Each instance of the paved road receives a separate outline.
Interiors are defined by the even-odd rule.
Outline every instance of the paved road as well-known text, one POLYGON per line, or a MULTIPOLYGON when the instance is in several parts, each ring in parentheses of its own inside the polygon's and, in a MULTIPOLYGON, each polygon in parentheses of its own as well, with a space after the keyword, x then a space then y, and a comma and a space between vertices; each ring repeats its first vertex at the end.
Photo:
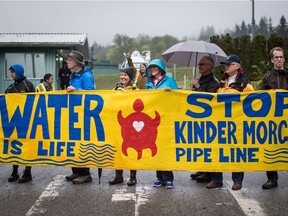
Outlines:
MULTIPOLYGON (((288 215, 288 172, 279 172, 279 187, 269 190, 262 190, 261 186, 266 180, 266 176, 264 172, 254 173, 245 173, 245 177, 242 190, 236 191, 231 191, 231 173, 224 173, 224 187, 217 189, 206 189, 205 184, 200 183, 190 180, 190 172, 174 172, 175 176, 175 188, 168 190, 163 187, 154 189, 151 185, 155 179, 155 171, 139 171, 137 176, 139 180, 137 186, 128 187, 125 183, 114 186, 110 186, 107 182, 113 178, 114 174, 114 170, 103 170, 100 186, 98 183, 98 176, 97 169, 91 169, 92 173, 93 181, 82 185, 74 185, 70 182, 65 182, 65 175, 70 174, 70 168, 46 167, 32 167, 33 181, 25 184, 20 184, 16 182, 12 183, 6 182, 9 176, 12 168, 10 165, 0 165, 0 216, 36 216, 40 215, 51 216, 92 216, 97 215, 102 216, 141 216, 184 215, 207 216, 205 215, 222 216, 224 215, 235 216, 255 215, 260 216, 268 215, 275 216, 284 216, 288 215)), ((124 176, 128 179, 129 171, 125 171, 124 176)), ((23 167, 18 168, 21 172, 23 167)))

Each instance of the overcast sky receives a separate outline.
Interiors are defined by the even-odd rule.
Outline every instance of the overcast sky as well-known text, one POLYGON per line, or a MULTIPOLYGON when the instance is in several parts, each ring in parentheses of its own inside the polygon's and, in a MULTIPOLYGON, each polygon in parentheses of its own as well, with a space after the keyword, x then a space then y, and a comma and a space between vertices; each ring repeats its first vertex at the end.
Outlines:
MULTIPOLYGON (((136 0, 132 1, 111 1, 107 0, 103 1, 32 1, 6 1, 0 0, 0 31, 3 33, 88 33, 88 38, 91 46, 94 41, 102 45, 110 45, 116 33, 128 35, 130 37, 136 37, 140 34, 146 34, 150 36, 162 36, 167 34, 180 38, 187 37, 196 39, 199 35, 201 27, 214 26, 216 33, 222 33, 226 28, 234 29, 236 23, 240 25, 243 19, 246 24, 251 23, 252 17, 252 0, 202 1, 140 1, 136 0)), ((288 0, 282 1, 263 1, 255 0, 255 20, 258 25, 261 17, 265 16, 272 19, 272 25, 275 26, 279 24, 280 17, 284 15, 288 22, 288 0)))

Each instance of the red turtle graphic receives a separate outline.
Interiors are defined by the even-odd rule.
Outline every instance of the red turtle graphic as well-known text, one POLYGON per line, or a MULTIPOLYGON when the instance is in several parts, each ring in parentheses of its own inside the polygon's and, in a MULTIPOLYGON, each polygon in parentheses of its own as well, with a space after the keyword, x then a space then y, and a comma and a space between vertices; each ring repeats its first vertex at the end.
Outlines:
POLYGON ((157 128, 160 123, 160 117, 159 113, 155 110, 155 118, 153 119, 148 115, 142 112, 144 108, 144 105, 141 99, 136 99, 133 105, 135 112, 129 115, 125 119, 122 115, 122 111, 118 111, 118 121, 121 127, 121 133, 123 140, 122 147, 122 151, 125 156, 128 156, 127 149, 132 148, 136 150, 138 154, 138 160, 142 158, 142 150, 150 148, 153 158, 157 152, 156 140, 157 136, 157 128))

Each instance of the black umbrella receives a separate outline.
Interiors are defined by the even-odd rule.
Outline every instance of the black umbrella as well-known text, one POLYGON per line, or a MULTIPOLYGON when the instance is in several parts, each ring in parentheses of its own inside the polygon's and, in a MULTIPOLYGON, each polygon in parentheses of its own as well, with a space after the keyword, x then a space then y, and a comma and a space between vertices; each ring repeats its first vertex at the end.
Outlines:
POLYGON ((98 172, 99 184, 100 186, 100 182, 102 173, 102 168, 98 168, 98 172))

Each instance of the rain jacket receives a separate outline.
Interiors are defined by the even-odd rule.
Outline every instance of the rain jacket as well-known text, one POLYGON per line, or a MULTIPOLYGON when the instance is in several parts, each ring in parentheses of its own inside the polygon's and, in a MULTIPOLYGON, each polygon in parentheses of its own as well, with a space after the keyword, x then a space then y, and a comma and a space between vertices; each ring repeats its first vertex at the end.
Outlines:
POLYGON ((70 85, 74 87, 76 91, 77 90, 94 90, 96 89, 94 83, 94 78, 92 72, 89 67, 83 67, 83 69, 79 72, 77 73, 73 72, 70 81, 70 85))
POLYGON ((215 74, 211 73, 209 74, 204 76, 202 75, 199 80, 199 88, 195 88, 196 91, 205 92, 217 92, 218 89, 220 85, 218 79, 213 75, 215 74))
POLYGON ((254 89, 250 82, 249 78, 245 75, 244 76, 243 71, 239 71, 236 77, 234 82, 228 85, 227 74, 225 74, 223 79, 220 82, 220 87, 217 92, 218 93, 234 93, 241 92, 254 91, 254 89))
POLYGON ((145 85, 146 85, 146 89, 164 89, 165 87, 169 87, 172 89, 178 89, 175 79, 166 75, 166 70, 162 61, 163 60, 157 59, 153 59, 149 64, 146 71, 146 75, 148 78, 145 85), (163 71, 162 78, 156 85, 155 87, 154 83, 154 76, 150 75, 149 77, 149 68, 152 66, 157 66, 163 71))
POLYGON ((261 88, 262 90, 277 89, 281 89, 288 90, 288 69, 280 70, 273 69, 267 73, 264 77, 261 84, 261 88))
POLYGON ((35 92, 35 88, 33 84, 25 77, 24 78, 19 80, 20 79, 14 80, 14 83, 8 86, 8 87, 5 91, 5 93, 18 93, 31 92, 35 92))

